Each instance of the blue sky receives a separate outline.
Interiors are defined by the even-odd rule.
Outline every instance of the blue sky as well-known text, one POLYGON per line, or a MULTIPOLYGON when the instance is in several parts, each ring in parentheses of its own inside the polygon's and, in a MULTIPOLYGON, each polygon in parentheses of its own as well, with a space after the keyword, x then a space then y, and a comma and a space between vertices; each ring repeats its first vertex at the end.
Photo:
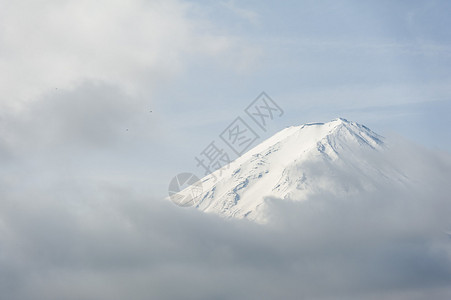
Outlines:
POLYGON ((262 140, 285 127, 310 122, 325 122, 340 116, 364 124, 381 135, 400 135, 431 148, 446 151, 451 151, 451 71, 451 22, 449 15, 451 4, 447 1, 172 1, 130 1, 118 3, 81 1, 3 3, 0 13, 0 62, 3 71, 0 75, 1 109, 4 124, 3 153, 26 153, 26 147, 47 149, 49 154, 67 138, 74 146, 89 152, 79 165, 87 164, 99 174, 117 174, 117 179, 150 184, 150 193, 164 195, 170 178, 181 171, 202 173, 196 168, 194 158, 232 122, 256 96, 265 90, 285 111, 284 117, 274 120, 267 132, 259 132, 262 140), (35 144, 30 144, 28 135, 34 135, 35 144), (101 159, 90 161, 96 152, 101 159), (37 115, 49 115, 45 121, 37 115))
MULTIPOLYGON (((239 57, 233 58, 225 56, 224 61, 212 61, 202 58, 196 58, 189 62, 181 76, 176 79, 176 83, 160 91, 158 104, 168 114, 174 114, 176 120, 182 119, 183 123, 178 128, 187 138, 206 145, 220 133, 261 91, 265 91, 285 109, 286 115, 273 123, 271 128, 276 131, 287 126, 316 121, 327 121, 339 116, 365 124, 380 134, 387 135, 399 134, 431 148, 449 151, 451 147, 451 137, 448 129, 451 125, 451 64, 451 21, 448 16, 451 4, 445 1, 235 1, 222 2, 199 1, 194 3, 202 8, 195 11, 211 22, 213 32, 230 35, 244 46, 244 63, 239 57), (181 104, 177 99, 186 99, 181 104)), ((184 149, 188 160, 204 149, 192 150, 188 147, 184 149)))

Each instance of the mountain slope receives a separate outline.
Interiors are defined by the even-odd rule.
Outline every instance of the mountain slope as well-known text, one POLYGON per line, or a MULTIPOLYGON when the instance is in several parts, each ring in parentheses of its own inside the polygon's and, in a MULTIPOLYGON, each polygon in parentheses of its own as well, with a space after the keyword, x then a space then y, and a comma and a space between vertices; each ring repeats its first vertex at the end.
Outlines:
POLYGON ((327 123, 312 123, 286 128, 260 144, 234 161, 224 170, 219 170, 201 179, 203 190, 196 207, 203 211, 216 213, 228 217, 247 218, 258 221, 265 222, 265 197, 275 197, 289 200, 302 201, 317 193, 325 192, 337 195, 346 195, 374 189, 379 185, 397 182, 405 183, 409 180, 394 168, 373 154, 385 151, 386 145, 383 138, 362 125, 339 118, 327 123))

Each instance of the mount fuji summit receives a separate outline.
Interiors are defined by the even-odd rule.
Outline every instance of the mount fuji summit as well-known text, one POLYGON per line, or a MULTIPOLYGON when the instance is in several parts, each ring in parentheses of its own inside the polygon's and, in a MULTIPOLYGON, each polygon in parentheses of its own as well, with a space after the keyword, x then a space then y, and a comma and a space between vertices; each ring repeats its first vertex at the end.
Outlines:
POLYGON ((344 197, 367 191, 376 191, 382 185, 408 185, 409 181, 408 177, 394 167, 389 161, 384 159, 384 154, 389 148, 384 138, 365 126, 342 118, 339 118, 326 123, 312 123, 285 128, 221 169, 214 172, 201 179, 202 192, 197 199, 196 207, 204 212, 220 214, 225 217, 245 218, 259 222, 265 222, 267 202, 271 197, 288 201, 304 201, 315 195, 324 194, 344 197))

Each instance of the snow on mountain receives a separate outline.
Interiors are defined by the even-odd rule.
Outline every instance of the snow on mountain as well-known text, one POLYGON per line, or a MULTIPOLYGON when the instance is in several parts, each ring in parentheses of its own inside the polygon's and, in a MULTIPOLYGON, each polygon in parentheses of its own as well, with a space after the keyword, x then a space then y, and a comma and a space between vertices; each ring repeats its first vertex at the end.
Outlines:
POLYGON ((316 193, 327 193, 337 195, 346 195, 376 189, 379 184, 390 184, 394 182, 406 183, 408 179, 394 168, 373 154, 386 151, 387 146, 384 138, 362 125, 339 118, 327 123, 312 123, 286 128, 263 142, 232 162, 225 168, 208 175, 202 179, 203 192, 198 199, 197 208, 205 212, 216 213, 226 217, 246 218, 260 222, 265 221, 265 197, 275 197, 295 201, 301 201, 316 193))

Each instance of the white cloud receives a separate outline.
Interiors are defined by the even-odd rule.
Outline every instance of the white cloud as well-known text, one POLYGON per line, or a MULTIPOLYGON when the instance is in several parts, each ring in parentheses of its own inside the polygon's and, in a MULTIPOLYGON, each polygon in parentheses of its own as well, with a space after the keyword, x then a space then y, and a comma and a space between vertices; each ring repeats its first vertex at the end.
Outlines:
POLYGON ((156 0, 148 1, 135 0, 129 1, 85 1, 1 1, 0 2, 0 91, 3 103, 33 98, 49 90, 73 87, 86 80, 95 80, 118 85, 129 92, 146 91, 182 71, 186 64, 187 57, 194 55, 212 57, 221 60, 227 55, 238 56, 246 52, 246 45, 232 36, 213 34, 208 19, 193 18, 196 12, 195 5, 175 0, 161 1, 156 0))
MULTIPOLYGON (((87 170, 80 172, 68 171, 65 164, 46 165, 54 173, 39 183, 33 181, 42 176, 42 170, 31 165, 18 163, 12 168, 0 172, 0 294, 9 299, 32 300, 49 299, 167 299, 297 299, 301 296, 310 299, 446 299, 450 297, 449 279, 451 275, 451 243, 446 233, 450 228, 451 204, 449 200, 450 188, 447 183, 451 170, 450 159, 423 149, 408 147, 393 151, 393 159, 404 171, 420 176, 414 190, 401 192, 387 187, 346 198, 336 197, 323 193, 305 202, 271 201, 271 221, 265 226, 238 220, 226 220, 191 209, 182 209, 169 202, 142 194, 130 186, 83 176, 87 170)), ((74 152, 72 159, 79 164, 88 158, 74 152)), ((46 154, 51 157, 59 150, 52 149, 46 154)))

